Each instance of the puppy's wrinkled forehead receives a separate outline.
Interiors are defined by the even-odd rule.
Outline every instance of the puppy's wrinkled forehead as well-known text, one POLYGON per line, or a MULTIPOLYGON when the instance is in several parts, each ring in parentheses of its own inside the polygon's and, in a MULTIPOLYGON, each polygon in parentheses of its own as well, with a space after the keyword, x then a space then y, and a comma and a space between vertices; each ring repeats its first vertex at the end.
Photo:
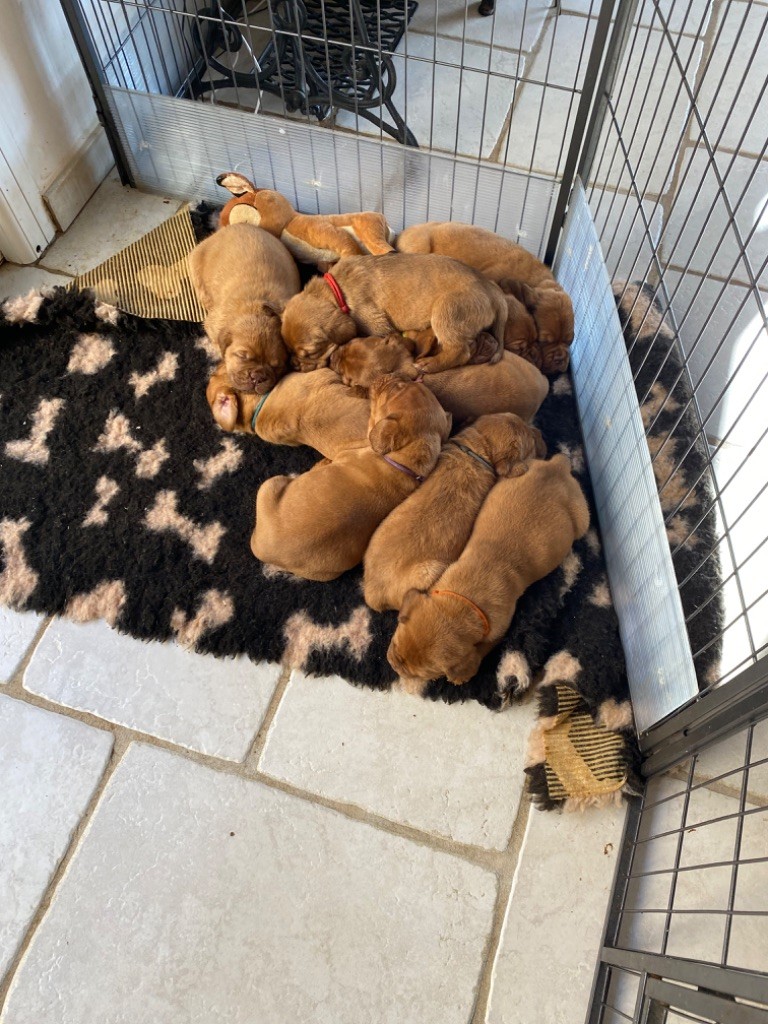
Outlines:
POLYGON ((370 395, 372 401, 384 402, 388 404, 395 402, 409 392, 420 387, 403 374, 394 373, 376 378, 371 384, 370 395))

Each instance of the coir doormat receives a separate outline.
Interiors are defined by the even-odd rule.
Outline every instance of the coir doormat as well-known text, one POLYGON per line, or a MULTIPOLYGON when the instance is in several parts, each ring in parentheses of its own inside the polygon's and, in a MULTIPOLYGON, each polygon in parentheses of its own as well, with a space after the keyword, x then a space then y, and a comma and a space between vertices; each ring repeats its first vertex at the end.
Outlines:
MULTIPOLYGON (((304 581, 265 569, 249 553, 255 493, 271 474, 306 471, 320 456, 308 449, 269 445, 253 436, 223 434, 214 424, 204 396, 206 379, 218 358, 198 325, 124 315, 85 292, 55 290, 5 302, 0 319, 0 603, 83 620, 101 618, 143 641, 173 639, 204 653, 283 662, 315 674, 337 674, 354 683, 384 690, 397 682, 384 656, 397 619, 394 613, 374 614, 363 603, 359 569, 327 584, 304 581)), ((526 591, 505 641, 485 660, 477 677, 459 689, 441 680, 428 685, 424 696, 449 701, 473 699, 496 711, 508 706, 540 678, 540 720, 529 770, 535 797, 544 806, 598 800, 632 789, 636 756, 624 664, 602 556, 570 379, 565 374, 556 378, 537 419, 551 452, 566 452, 591 504, 594 525, 558 570, 526 591)))

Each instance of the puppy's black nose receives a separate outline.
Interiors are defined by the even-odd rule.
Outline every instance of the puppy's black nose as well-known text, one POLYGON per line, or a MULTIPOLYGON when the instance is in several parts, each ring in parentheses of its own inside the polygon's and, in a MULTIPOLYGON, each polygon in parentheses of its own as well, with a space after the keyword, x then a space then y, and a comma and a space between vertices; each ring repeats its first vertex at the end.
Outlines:
POLYGON ((254 369, 249 371, 248 375, 249 379, 254 386, 264 383, 268 380, 268 375, 264 370, 258 369, 254 369))

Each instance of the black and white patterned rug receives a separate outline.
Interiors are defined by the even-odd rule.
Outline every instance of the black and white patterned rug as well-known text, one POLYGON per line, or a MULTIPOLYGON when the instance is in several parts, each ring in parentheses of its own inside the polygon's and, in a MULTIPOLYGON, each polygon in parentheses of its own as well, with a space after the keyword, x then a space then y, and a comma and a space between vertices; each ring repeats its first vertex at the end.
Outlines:
MULTIPOLYGON (((6 301, 0 310, 0 604, 83 619, 102 618, 140 640, 175 639, 202 652, 284 662, 316 674, 337 674, 354 683, 385 690, 396 680, 384 656, 397 619, 394 613, 373 614, 363 603, 359 568, 328 584, 308 582, 267 571, 249 553, 256 490, 272 474, 305 471, 320 457, 311 450, 270 445, 253 436, 225 434, 214 424, 205 397, 205 382, 217 359, 199 325, 136 318, 95 301, 90 293, 55 290, 6 301)), ((562 681, 575 690, 594 719, 626 736, 628 762, 635 758, 625 668, 605 570, 570 378, 557 376, 537 419, 551 453, 566 452, 592 506, 592 527, 559 569, 527 590, 506 638, 483 664, 477 677, 459 689, 440 681, 430 684, 424 695, 449 701, 472 699, 498 711, 520 696, 543 671, 545 684, 562 681)), ((710 614, 699 616, 700 629, 710 629, 720 607, 714 600, 710 614)), ((694 515, 705 506, 707 496, 703 483, 695 491, 694 515)))

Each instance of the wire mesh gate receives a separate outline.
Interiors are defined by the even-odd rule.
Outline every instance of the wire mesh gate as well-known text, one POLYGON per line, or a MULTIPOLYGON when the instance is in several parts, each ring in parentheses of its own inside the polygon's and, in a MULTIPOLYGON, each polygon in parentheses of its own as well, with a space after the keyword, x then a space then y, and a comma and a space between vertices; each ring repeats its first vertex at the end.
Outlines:
POLYGON ((140 187, 222 202, 213 180, 222 170, 240 170, 263 186, 277 188, 304 212, 382 209, 395 229, 423 220, 460 219, 496 230, 551 261, 576 302, 574 379, 596 493, 605 495, 602 533, 617 536, 611 579, 630 665, 633 699, 650 782, 643 800, 632 808, 595 984, 590 1021, 768 1021, 768 906, 742 905, 743 880, 768 877, 763 775, 768 772, 768 589, 768 394, 767 269, 768 183, 765 47, 768 7, 760 0, 589 0, 500 0, 489 18, 453 0, 62 0, 123 175, 140 187), (657 304, 636 321, 669 319, 693 397, 682 409, 651 380, 657 411, 649 424, 629 410, 617 443, 607 453, 589 441, 601 424, 623 415, 620 398, 632 385, 610 286, 627 298, 645 288, 657 304), (717 518, 716 542, 695 547, 701 520, 691 516, 681 468, 691 448, 680 441, 678 426, 691 411, 698 417, 717 518), (716 568, 721 582, 684 621, 678 593, 716 568), (696 621, 711 600, 723 604, 722 628, 702 637, 696 621), (671 411, 673 426, 649 457, 643 436, 671 411), (692 539, 699 559, 683 574, 675 574, 683 544, 692 539), (705 836, 716 838, 717 858, 703 858, 696 848, 705 836), (699 668, 715 648, 721 656, 707 679, 699 668), (629 453, 642 450, 646 461, 629 470, 629 453), (713 812, 712 793, 732 803, 713 812), (633 563, 620 564, 633 543, 633 563))

